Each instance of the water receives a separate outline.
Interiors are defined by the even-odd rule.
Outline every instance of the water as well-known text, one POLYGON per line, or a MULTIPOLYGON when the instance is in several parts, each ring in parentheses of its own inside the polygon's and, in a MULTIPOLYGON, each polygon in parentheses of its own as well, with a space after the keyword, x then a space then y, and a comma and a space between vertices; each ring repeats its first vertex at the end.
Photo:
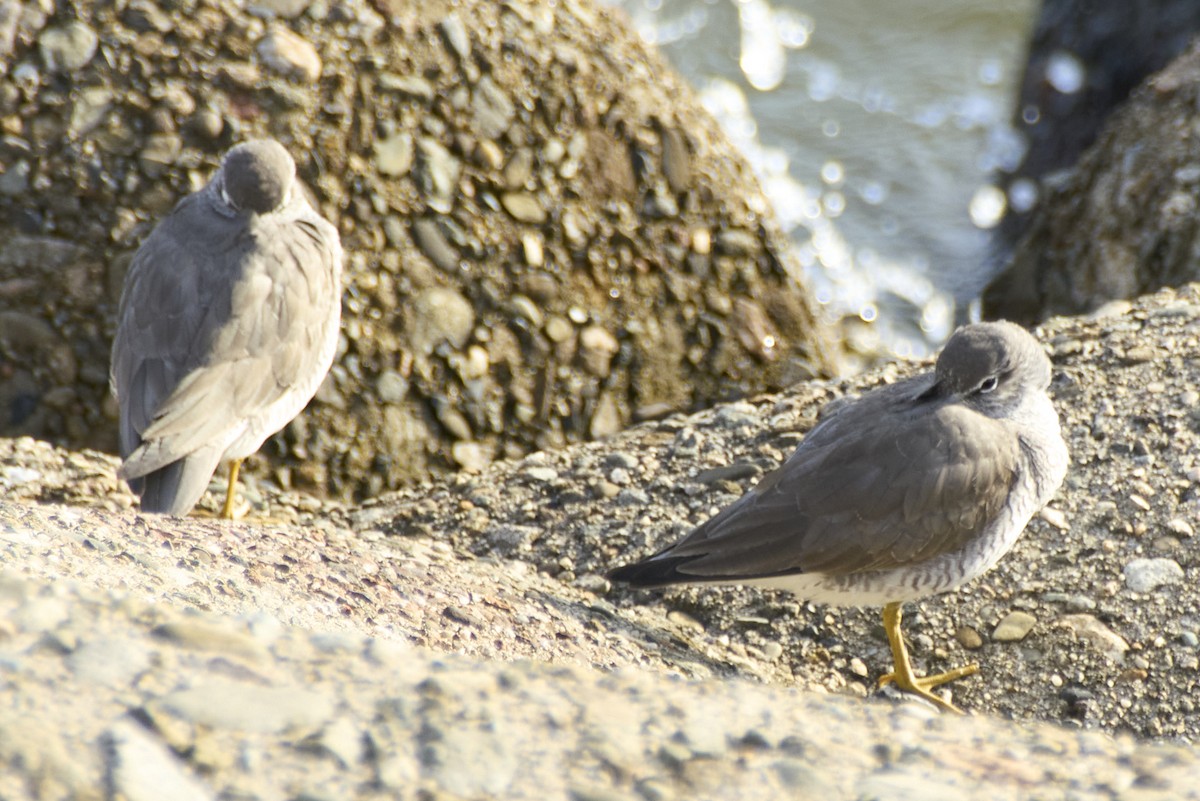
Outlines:
POLYGON ((926 356, 950 335, 956 320, 990 277, 983 273, 988 232, 1004 209, 1004 194, 991 185, 992 171, 1018 163, 1024 143, 1009 125, 1012 101, 1023 64, 1026 39, 1037 6, 1033 0, 739 0, 621 0, 621 4, 645 39, 657 44, 694 87, 756 169, 780 219, 798 245, 806 280, 834 318, 850 319, 860 347, 905 356, 926 356))

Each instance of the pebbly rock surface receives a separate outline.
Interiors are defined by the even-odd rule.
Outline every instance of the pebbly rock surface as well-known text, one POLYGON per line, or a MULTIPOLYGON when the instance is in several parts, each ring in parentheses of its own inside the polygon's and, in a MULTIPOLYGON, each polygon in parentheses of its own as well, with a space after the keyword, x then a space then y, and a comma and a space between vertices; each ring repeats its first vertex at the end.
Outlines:
POLYGON ((348 254, 342 340, 331 376, 305 414, 267 445, 249 467, 279 484, 346 500, 461 469, 478 471, 493 460, 611 434, 631 423, 834 372, 836 357, 750 170, 683 82, 614 12, 581 0, 560 3, 327 0, 212 0, 46 3, 0 0, 0 433, 104 450, 115 450, 115 405, 107 393, 108 353, 124 271, 139 243, 180 197, 204 184, 226 149, 242 139, 269 133, 289 147, 322 212, 338 226, 348 254))
POLYGON ((608 586, 602 571, 648 553, 732 500, 789 453, 829 400, 908 375, 921 365, 893 365, 844 382, 812 382, 690 416, 668 416, 605 440, 492 465, 480 477, 461 476, 353 505, 324 502, 251 478, 252 518, 240 523, 138 516, 105 453, 63 450, 28 439, 0 440, 0 659, 7 700, 0 723, 0 794, 7 798, 392 798, 741 798, 753 794, 862 798, 1200 798, 1200 738, 1199 423, 1200 285, 1191 285, 1109 308, 1090 319, 1053 319, 1038 332, 1055 364, 1053 394, 1073 458, 1065 486, 996 569, 957 592, 908 605, 904 625, 919 669, 937 672, 973 660, 982 672, 950 685, 953 701, 972 713, 960 720, 874 687, 890 660, 876 609, 830 609, 775 592, 719 587, 634 592, 608 586))

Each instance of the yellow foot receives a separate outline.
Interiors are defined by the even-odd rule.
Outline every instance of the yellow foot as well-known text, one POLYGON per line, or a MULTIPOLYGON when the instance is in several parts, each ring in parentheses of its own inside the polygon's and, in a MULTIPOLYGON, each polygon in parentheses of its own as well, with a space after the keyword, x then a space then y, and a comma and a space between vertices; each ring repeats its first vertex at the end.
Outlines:
POLYGON ((971 664, 943 673, 925 677, 916 677, 910 673, 906 676, 895 672, 886 674, 879 679, 877 686, 881 687, 889 683, 894 683, 899 689, 916 695, 932 703, 943 710, 958 714, 964 714, 959 708, 930 691, 941 685, 960 678, 974 674, 978 671, 978 665, 971 664))
POLYGON ((883 623, 893 657, 894 670, 879 679, 879 686, 892 682, 901 690, 914 694, 932 703, 939 708, 957 714, 964 714, 956 706, 932 693, 931 689, 953 680, 973 674, 978 671, 978 666, 973 664, 958 668, 948 672, 927 677, 917 677, 913 671, 900 627, 902 612, 902 603, 892 602, 885 605, 883 612, 883 623))

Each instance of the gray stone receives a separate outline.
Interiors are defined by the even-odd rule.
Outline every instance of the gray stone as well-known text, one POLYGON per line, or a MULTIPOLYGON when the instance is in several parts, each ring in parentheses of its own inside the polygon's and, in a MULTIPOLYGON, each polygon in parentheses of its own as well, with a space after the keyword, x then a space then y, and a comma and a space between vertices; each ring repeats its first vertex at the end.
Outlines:
POLYGON ((456 349, 462 349, 472 332, 475 322, 475 314, 473 305, 456 290, 448 287, 433 287, 419 294, 412 302, 406 320, 406 327, 411 345, 419 353, 430 354, 439 343, 447 342, 456 349))
POLYGON ((8 64, 13 51, 17 32, 22 14, 22 3, 17 0, 0 0, 0 75, 5 71, 4 65, 8 64))
POLYGON ((502 555, 511 555, 527 551, 531 543, 540 535, 540 531, 534 527, 515 524, 489 526, 485 532, 485 537, 496 549, 502 555))
POLYGON ((1194 536, 1194 529, 1190 523, 1185 519, 1181 517, 1178 517, 1168 520, 1165 526, 1170 532, 1181 538, 1190 538, 1194 536))
POLYGON ((672 127, 662 130, 662 144, 663 148, 662 163, 662 168, 672 192, 681 193, 690 188, 692 180, 691 158, 683 136, 678 129, 672 127))
POLYGON ((301 742, 301 747, 314 753, 330 756, 337 761, 341 768, 346 769, 357 765, 362 759, 364 752, 365 736, 353 720, 347 717, 340 717, 323 727, 319 733, 301 742))
POLYGON ((333 716, 334 702, 326 694, 297 687, 267 686, 218 677, 213 677, 196 683, 189 688, 173 692, 153 703, 190 722, 214 728, 263 733, 281 733, 293 727, 315 728, 324 724, 333 716))
POLYGON ((8 619, 20 630, 29 633, 40 633, 50 631, 60 626, 68 619, 69 611, 67 606, 62 600, 52 597, 37 597, 31 599, 16 610, 8 619))
MULTIPOLYGON (((452 274, 457 273, 460 257, 458 252, 449 242, 434 219, 428 218, 424 218, 413 221, 412 226, 412 233, 414 241, 423 254, 440 269, 444 272, 452 274)), ((396 218, 388 217, 388 223, 396 218)))
POLYGON ((545 222, 548 215, 535 196, 527 192, 505 192, 500 197, 501 204, 510 215, 518 221, 533 224, 540 224, 545 222))
POLYGON ((414 155, 413 139, 409 133, 401 132, 385 139, 376 141, 374 147, 376 169, 382 175, 393 177, 401 176, 407 173, 412 166, 414 155))
POLYGON ((600 439, 614 434, 622 428, 622 420, 618 405, 613 393, 606 390, 600 394, 595 407, 592 418, 589 424, 589 433, 593 439, 600 439))
POLYGON ((451 456, 463 471, 470 473, 480 473, 492 462, 492 451, 486 446, 476 441, 464 441, 454 442, 451 448, 451 456))
POLYGON ((252 13, 266 18, 275 17, 286 19, 293 19, 300 16, 310 7, 312 0, 254 0, 247 9, 252 13))
POLYGON ((154 635, 164 640, 189 649, 226 653, 245 657, 258 658, 265 655, 265 650, 256 638, 238 627, 216 624, 210 621, 192 618, 186 618, 181 620, 160 625, 153 630, 154 635))
POLYGON ((1184 579, 1184 572, 1181 566, 1175 560, 1167 558, 1140 558, 1129 562, 1124 569, 1125 584, 1131 590, 1138 592, 1149 592, 1161 586, 1178 583, 1184 579))
POLYGON ((115 723, 104 736, 109 765, 108 770, 114 797, 134 801, 205 801, 216 797, 200 780, 190 774, 184 764, 161 742, 136 723, 124 719, 115 723))
POLYGON ((0 194, 11 196, 20 196, 25 194, 29 186, 29 176, 31 172, 31 165, 27 160, 21 159, 10 165, 0 176, 0 194))
POLYGON ((417 178, 429 208, 442 213, 449 213, 452 208, 462 167, 460 161, 438 142, 431 138, 423 137, 417 140, 418 166, 417 178))
POLYGON ((165 167, 175 163, 182 149, 182 140, 177 134, 169 133, 155 134, 148 137, 145 145, 139 153, 139 159, 144 170, 155 175, 165 167))
POLYGON ((530 478, 536 481, 547 482, 555 480, 558 476, 558 472, 552 467, 535 465, 524 469, 523 473, 530 478))
POLYGON ((104 119, 111 107, 113 96, 112 91, 106 87, 87 87, 74 94, 74 99, 69 126, 69 130, 74 137, 82 136, 90 132, 98 126, 104 119))
POLYGON ((718 252, 726 255, 738 257, 750 256, 758 253, 761 248, 761 244, 756 236, 748 231, 737 229, 728 229, 717 232, 715 239, 716 248, 718 252))
POLYGON ((311 83, 320 78, 322 70, 322 61, 316 49, 311 43, 283 25, 273 25, 257 46, 258 54, 267 67, 284 76, 294 78, 303 83, 311 83))
POLYGON ((490 139, 499 138, 510 126, 516 110, 512 102, 490 77, 485 75, 476 84, 472 93, 471 103, 475 125, 482 135, 490 139))
POLYGON ((137 676, 151 666, 150 652, 143 641, 125 638, 101 637, 87 640, 68 655, 66 662, 73 673, 83 681, 113 688, 124 688, 131 684, 137 676))
POLYGON ((384 90, 395 92, 425 101, 431 101, 435 94, 435 89, 430 82, 418 76, 403 76, 388 72, 384 72, 379 75, 379 87, 384 90))
POLYGON ((649 495, 641 489, 636 487, 620 489, 614 501, 618 506, 627 507, 644 507, 650 504, 651 500, 649 495))
POLYGON ((75 21, 61 26, 48 28, 42 32, 38 39, 39 51, 44 65, 49 71, 69 73, 79 70, 88 64, 95 55, 99 42, 97 34, 86 23, 75 21))
POLYGON ((992 634, 992 640, 999 642, 1015 642, 1024 639, 1038 620, 1031 614, 1020 610, 1008 613, 997 625, 992 634))
POLYGON ((128 6, 123 16, 124 22, 130 27, 138 31, 155 31, 159 33, 167 33, 174 29, 175 23, 171 16, 152 0, 133 0, 128 6))
POLYGON ((447 43, 460 61, 467 61, 471 53, 470 38, 464 25, 458 14, 452 12, 444 17, 440 23, 439 28, 447 43))
POLYGON ((1095 616, 1088 614, 1075 614, 1062 617, 1056 624, 1073 632, 1077 637, 1114 662, 1120 664, 1129 648, 1128 643, 1095 616))
POLYGON ((387 369, 382 372, 376 382, 376 391, 382 401, 386 403, 400 403, 407 396, 409 388, 409 382, 395 370, 387 369))

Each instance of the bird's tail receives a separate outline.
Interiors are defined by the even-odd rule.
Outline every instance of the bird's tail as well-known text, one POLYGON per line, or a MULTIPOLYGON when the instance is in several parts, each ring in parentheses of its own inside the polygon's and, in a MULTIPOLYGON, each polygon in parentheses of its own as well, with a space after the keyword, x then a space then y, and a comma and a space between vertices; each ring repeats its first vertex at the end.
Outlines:
POLYGON ((704 581, 705 577, 692 575, 678 571, 679 567, 694 560, 696 557, 676 557, 665 556, 649 558, 643 561, 619 567, 609 572, 606 576, 612 581, 621 582, 640 587, 654 587, 686 582, 704 581))
POLYGON ((186 515, 203 495, 220 460, 221 453, 203 450, 189 455, 155 471, 130 481, 131 487, 138 491, 135 481, 140 483, 141 508, 143 512, 167 514, 181 516, 186 515))

